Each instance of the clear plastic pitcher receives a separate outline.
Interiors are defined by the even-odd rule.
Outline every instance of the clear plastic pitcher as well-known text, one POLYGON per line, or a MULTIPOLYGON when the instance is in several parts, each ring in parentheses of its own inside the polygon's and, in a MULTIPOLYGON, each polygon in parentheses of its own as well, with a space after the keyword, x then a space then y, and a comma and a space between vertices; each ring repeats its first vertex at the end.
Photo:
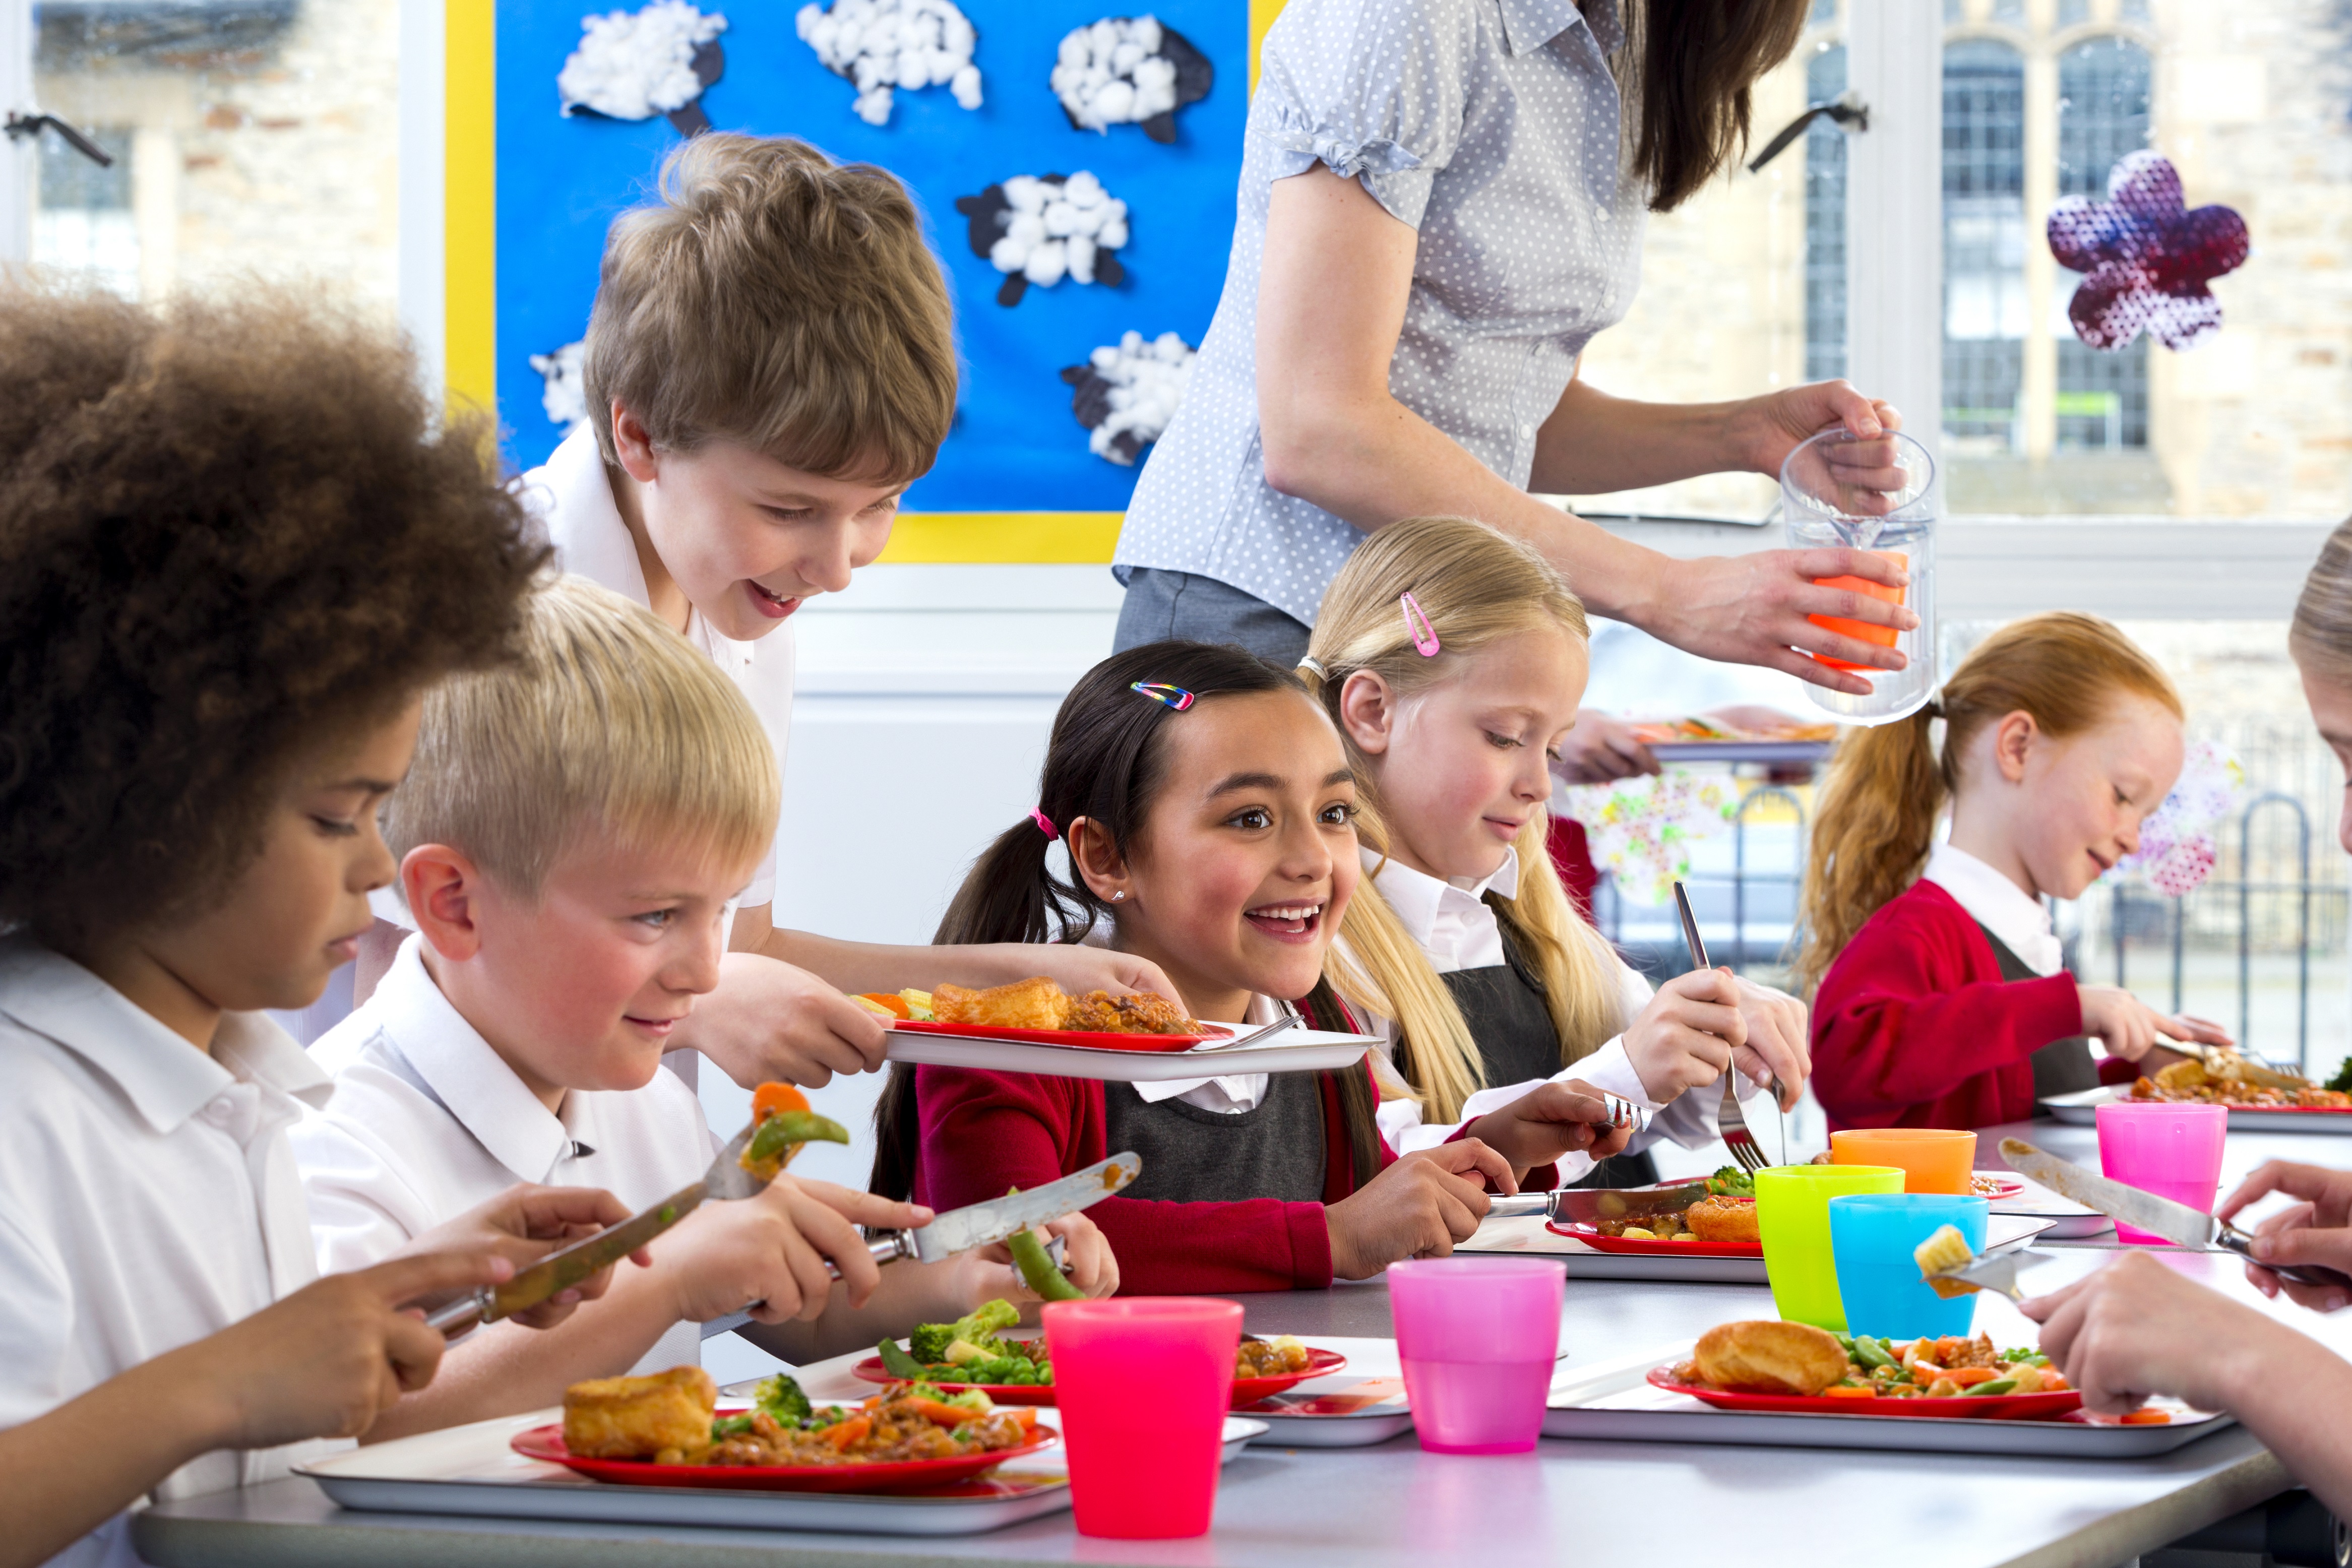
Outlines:
POLYGON ((1812 617, 1815 622, 1858 639, 1895 647, 1907 657, 1906 668, 1889 672, 1824 658, 1822 662, 1863 675, 1874 687, 1867 695, 1853 695, 1808 683, 1802 688, 1815 704, 1850 722, 1874 726, 1907 716, 1927 701, 1937 685, 1934 533, 1940 498, 1935 464, 1921 444, 1897 432, 1862 442, 1841 428, 1815 435, 1792 451, 1780 470, 1783 507, 1790 544, 1799 549, 1841 546, 1880 552, 1899 559, 1910 574, 1907 588, 1898 591, 1853 577, 1820 580, 1906 605, 1919 616, 1919 628, 1909 632, 1834 618, 1812 617), (1885 464, 1858 464, 1862 447, 1891 447, 1891 457, 1885 464))

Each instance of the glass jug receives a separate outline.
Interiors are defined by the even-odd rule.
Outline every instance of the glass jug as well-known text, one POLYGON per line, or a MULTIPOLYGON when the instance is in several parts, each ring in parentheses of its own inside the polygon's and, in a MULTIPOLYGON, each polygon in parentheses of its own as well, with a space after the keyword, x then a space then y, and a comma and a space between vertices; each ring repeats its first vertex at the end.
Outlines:
POLYGON ((1818 625, 1903 652, 1908 663, 1903 671, 1877 670, 1823 657, 1821 662, 1862 675, 1873 684, 1870 694, 1857 696, 1808 683, 1802 687, 1813 703, 1849 722, 1874 726, 1907 716, 1928 700, 1937 685, 1934 532, 1939 499, 1935 463, 1922 445, 1898 432, 1863 442, 1841 428, 1817 434, 1792 451, 1780 470, 1783 507, 1790 544, 1798 549, 1846 546, 1895 557, 1907 568, 1909 585, 1899 591, 1851 576, 1817 580, 1909 606, 1920 618, 1917 629, 1907 632, 1832 617, 1811 617, 1818 625), (1857 448, 1891 446, 1889 462, 1863 466, 1857 448))

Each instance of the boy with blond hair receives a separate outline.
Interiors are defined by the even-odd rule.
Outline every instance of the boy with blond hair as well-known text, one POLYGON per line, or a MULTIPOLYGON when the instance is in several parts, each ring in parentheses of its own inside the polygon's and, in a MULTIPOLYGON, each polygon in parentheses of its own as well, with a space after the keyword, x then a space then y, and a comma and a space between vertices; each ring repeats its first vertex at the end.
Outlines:
MULTIPOLYGON (((678 146, 662 167, 657 201, 617 217, 609 232, 582 371, 591 419, 523 480, 524 497, 546 526, 560 564, 649 608, 724 669, 751 702, 781 768, 792 720, 793 613, 816 594, 840 591, 887 543, 901 492, 929 468, 953 421, 958 378, 950 298, 910 196, 892 174, 867 164, 841 164, 795 139, 706 133, 678 146)), ((882 1063, 883 1027, 843 993, 954 982, 983 987, 1045 973, 1072 991, 1153 989, 1181 1000, 1156 965, 1124 955, 1076 946, 898 946, 841 941, 772 925, 776 858, 772 848, 743 890, 716 990, 670 1043, 700 1049, 740 1084, 778 1077, 812 1086, 882 1063)))
MULTIPOLYGON (((692 1092, 659 1065, 667 1044, 718 981, 730 908, 772 841, 780 786, 772 749, 748 701, 710 661, 642 608, 575 576, 549 583, 528 601, 519 663, 449 681, 427 697, 411 774, 387 807, 384 828, 416 927, 369 1001, 312 1048, 335 1080, 332 1099, 293 1134, 324 1267, 371 1262, 517 1181, 602 1187, 639 1209, 698 1180, 719 1147, 692 1092)), ((453 1351, 443 1384, 388 1416, 384 1434, 541 1407, 580 1379, 698 1362, 699 1324, 749 1308, 765 1329, 746 1333, 790 1361, 805 1361, 1020 1291, 1002 1256, 877 1269, 852 1222, 898 1228, 927 1222, 929 1210, 785 1175, 752 1199, 703 1205, 651 1246, 649 1267, 624 1270, 604 1299, 541 1334, 490 1324, 453 1351)), ((1082 1287, 1108 1291, 1118 1277, 1097 1231, 1076 1216, 1061 1221, 1082 1287)))

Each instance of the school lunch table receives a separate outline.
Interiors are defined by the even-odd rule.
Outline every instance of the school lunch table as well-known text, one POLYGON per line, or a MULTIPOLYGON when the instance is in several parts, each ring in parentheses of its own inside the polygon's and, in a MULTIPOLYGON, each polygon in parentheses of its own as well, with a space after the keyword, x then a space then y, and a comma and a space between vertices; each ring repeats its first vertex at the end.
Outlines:
MULTIPOLYGON (((1544 1439, 1529 1456, 1456 1457, 1423 1453, 1412 1434, 1353 1450, 1250 1448, 1224 1469, 1213 1532, 1192 1542, 1109 1542, 1077 1536, 1066 1511, 982 1535, 932 1540, 343 1511, 301 1478, 156 1507, 137 1521, 137 1548, 160 1568, 403 1568, 427 1563, 438 1568, 729 1568, 777 1562, 809 1568, 934 1568, 968 1563, 1122 1564, 1150 1568, 1412 1568, 1466 1560, 1496 1564, 1690 1563, 1710 1568, 1813 1568, 1902 1563, 1908 1568, 2121 1564, 2262 1503, 2292 1485, 2283 1467, 2243 1429, 2232 1427, 2162 1457, 2121 1460, 1544 1439)), ((1687 1341, 1718 1322, 1773 1315, 1769 1291, 1758 1286, 1578 1280, 1571 1271, 1561 1318, 1561 1366, 1572 1369, 1687 1341)), ((1307 1338, 1386 1338, 1392 1334, 1386 1288, 1368 1282, 1332 1290, 1243 1296, 1250 1331, 1307 1338)), ((2352 1325, 2262 1301, 2229 1258, 2181 1257, 2175 1266, 2352 1354, 2352 1325)), ((2352 1165, 2352 1139, 2233 1134, 2225 1186, 2265 1157, 2352 1165)), ((1988 1133, 1981 1150, 2011 1132, 2096 1168, 2093 1133, 2040 1122, 1988 1133)), ((2051 1290, 2105 1263, 2109 1247, 2056 1246, 2028 1278, 2035 1290, 2051 1290)), ((2032 1329, 2003 1301, 1989 1297, 1979 1320, 2001 1343, 2031 1343, 2032 1329)))

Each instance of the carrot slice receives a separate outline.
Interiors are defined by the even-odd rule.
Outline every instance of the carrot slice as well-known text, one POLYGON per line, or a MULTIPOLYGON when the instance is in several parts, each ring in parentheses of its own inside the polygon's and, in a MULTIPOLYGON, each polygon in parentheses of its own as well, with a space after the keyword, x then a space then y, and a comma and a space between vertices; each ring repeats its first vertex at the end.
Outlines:
POLYGON ((2071 1386, 2063 1374, 2053 1369, 2044 1369, 2042 1387, 2043 1392, 2058 1392, 2070 1390, 2071 1386))
POLYGON ((1877 1396, 1876 1389, 1866 1387, 1832 1386, 1822 1391, 1823 1397, 1872 1398, 1877 1396))
POLYGON ((823 1436, 837 1451, 845 1452, 854 1448, 870 1434, 873 1423, 869 1416, 859 1416, 836 1424, 824 1429, 823 1436))
POLYGON ((1948 1369, 1943 1375, 1964 1387, 1985 1382, 1995 1381, 2000 1375, 1995 1369, 1981 1367, 1964 1367, 1948 1369))
POLYGON ((2129 1412, 2119 1417, 2122 1424, 2138 1425, 2168 1424, 2169 1415, 2168 1411, 2142 1408, 2129 1412))
POLYGON ((787 1111, 807 1111, 811 1108, 803 1093, 793 1084, 778 1082, 768 1082, 760 1085, 753 1094, 752 1108, 753 1121, 759 1122, 787 1111))
POLYGON ((894 993, 860 993, 858 998, 873 1003, 902 1019, 911 1019, 911 1005, 902 997, 894 993))

